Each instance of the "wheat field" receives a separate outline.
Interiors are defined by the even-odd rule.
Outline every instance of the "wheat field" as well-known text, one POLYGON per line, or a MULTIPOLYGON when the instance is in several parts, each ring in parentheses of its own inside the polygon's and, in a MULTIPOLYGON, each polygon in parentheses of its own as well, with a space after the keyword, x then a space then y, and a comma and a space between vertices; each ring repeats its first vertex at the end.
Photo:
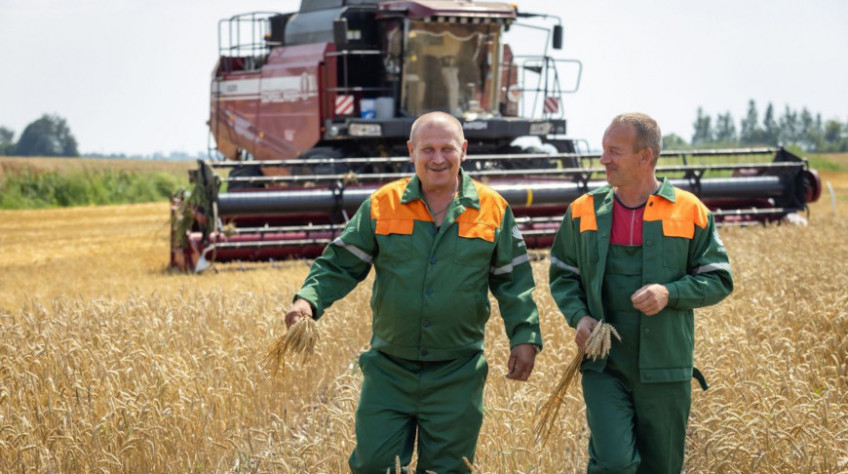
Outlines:
MULTIPOLYGON (((168 205, 156 204, 0 212, 0 472, 75 473, 346 472, 347 458, 354 445, 353 418, 361 380, 355 361, 368 344, 370 285, 364 284, 333 306, 316 326, 322 336, 309 363, 291 363, 276 379, 261 364, 267 349, 284 330, 281 315, 309 269, 306 262, 217 265, 217 272, 189 276, 167 270, 168 205)), ((835 174, 822 176, 836 187, 836 211, 826 192, 812 209, 810 225, 721 229, 738 283, 732 296, 720 304, 697 312, 696 362, 712 386, 706 393, 694 388, 685 465, 686 472, 848 472, 848 178, 835 174)), ((505 379, 508 346, 496 309, 488 325, 486 354, 491 368, 485 395, 486 413, 474 466, 477 473, 584 472, 588 436, 579 385, 571 391, 545 449, 533 445, 534 416, 577 349, 547 290, 547 259, 533 262, 545 347, 528 384, 505 379)))

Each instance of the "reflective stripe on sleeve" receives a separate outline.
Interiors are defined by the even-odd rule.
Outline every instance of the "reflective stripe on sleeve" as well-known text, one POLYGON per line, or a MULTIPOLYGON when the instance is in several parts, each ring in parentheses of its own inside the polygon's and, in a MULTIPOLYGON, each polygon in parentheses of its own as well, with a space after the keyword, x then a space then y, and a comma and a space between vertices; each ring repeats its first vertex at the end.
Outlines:
POLYGON ((559 268, 565 270, 569 271, 578 275, 580 275, 580 272, 578 268, 566 264, 560 260, 555 257, 551 257, 551 262, 559 268))
POLYGON ((692 272, 693 274, 697 274, 709 272, 713 271, 722 270, 730 272, 730 265, 727 263, 712 263, 695 268, 692 272))
POLYGON ((366 263, 371 264, 373 260, 372 256, 355 246, 343 243, 340 236, 331 243, 337 246, 344 248, 358 258, 366 263))
POLYGON ((497 275, 512 272, 514 266, 518 265, 522 263, 529 262, 529 254, 524 254, 513 259, 509 264, 499 267, 492 267, 491 272, 492 274, 497 275))

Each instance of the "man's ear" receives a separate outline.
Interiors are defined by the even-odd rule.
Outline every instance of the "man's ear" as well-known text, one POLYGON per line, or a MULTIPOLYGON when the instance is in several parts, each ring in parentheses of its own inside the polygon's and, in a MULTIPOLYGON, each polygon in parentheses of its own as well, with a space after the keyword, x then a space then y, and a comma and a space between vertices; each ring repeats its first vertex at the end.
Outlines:
POLYGON ((651 165, 653 162, 654 158, 653 149, 649 147, 645 147, 641 152, 641 160, 642 164, 651 165))
POLYGON ((460 162, 464 162, 466 159, 467 155, 467 151, 468 141, 464 140, 461 148, 462 150, 461 159, 460 157, 460 162))
POLYGON ((410 161, 412 162, 414 161, 413 156, 414 147, 412 142, 411 141, 407 141, 407 145, 409 154, 410 161))

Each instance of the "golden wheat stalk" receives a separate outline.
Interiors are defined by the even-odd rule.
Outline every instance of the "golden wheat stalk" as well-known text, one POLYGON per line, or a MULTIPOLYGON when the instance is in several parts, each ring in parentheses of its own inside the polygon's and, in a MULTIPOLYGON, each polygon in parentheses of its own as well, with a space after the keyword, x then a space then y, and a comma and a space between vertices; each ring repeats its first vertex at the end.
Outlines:
POLYGON ((285 367, 284 361, 287 353, 297 354, 301 354, 301 363, 305 363, 314 352, 315 347, 319 337, 314 319, 303 313, 300 318, 293 324, 283 336, 279 337, 276 341, 267 351, 263 360, 263 364, 268 370, 272 371, 275 377, 279 371, 285 372, 285 367))
POLYGON ((554 391, 540 409, 534 431, 536 441, 544 447, 556 421, 558 413, 564 400, 565 395, 575 379, 584 358, 590 358, 594 361, 598 358, 607 358, 611 345, 611 336, 615 336, 621 342, 621 338, 617 330, 610 324, 600 320, 596 325, 584 345, 578 352, 566 368, 565 372, 554 391))

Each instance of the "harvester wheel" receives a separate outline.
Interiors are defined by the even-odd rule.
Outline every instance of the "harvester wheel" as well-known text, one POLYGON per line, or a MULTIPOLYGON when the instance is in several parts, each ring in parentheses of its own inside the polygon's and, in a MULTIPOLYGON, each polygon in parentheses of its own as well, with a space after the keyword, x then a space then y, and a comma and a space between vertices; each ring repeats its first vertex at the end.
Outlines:
MULTIPOLYGON (((348 171, 344 165, 338 164, 325 164, 327 165, 305 166, 296 168, 295 174, 313 174, 317 175, 338 174, 343 174, 348 171)), ((304 152, 298 157, 301 159, 335 159, 344 157, 344 153, 339 149, 331 147, 315 147, 304 152)))
MULTIPOLYGON (((242 177, 262 177, 263 173, 260 165, 249 165, 247 166, 240 166, 232 169, 229 174, 229 178, 242 177)), ((265 185, 261 183, 241 182, 228 182, 227 190, 230 191, 237 189, 259 188, 265 185)))

